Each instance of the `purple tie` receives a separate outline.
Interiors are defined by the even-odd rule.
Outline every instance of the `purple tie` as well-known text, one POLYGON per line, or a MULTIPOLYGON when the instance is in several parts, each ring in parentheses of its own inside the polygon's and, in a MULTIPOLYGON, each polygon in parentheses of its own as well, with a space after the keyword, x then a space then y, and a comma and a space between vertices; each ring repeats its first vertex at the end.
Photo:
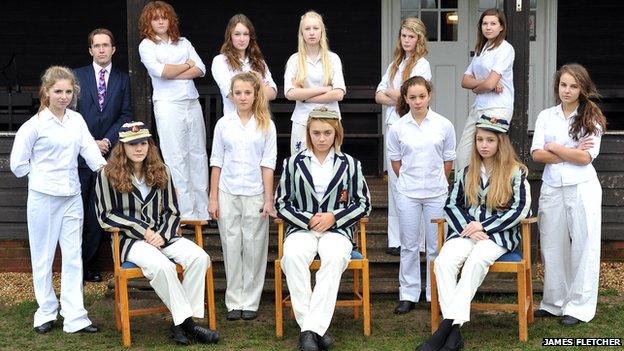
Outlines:
POLYGON ((100 109, 102 112, 106 94, 106 84, 105 77, 106 69, 101 69, 100 72, 98 82, 98 101, 100 109))

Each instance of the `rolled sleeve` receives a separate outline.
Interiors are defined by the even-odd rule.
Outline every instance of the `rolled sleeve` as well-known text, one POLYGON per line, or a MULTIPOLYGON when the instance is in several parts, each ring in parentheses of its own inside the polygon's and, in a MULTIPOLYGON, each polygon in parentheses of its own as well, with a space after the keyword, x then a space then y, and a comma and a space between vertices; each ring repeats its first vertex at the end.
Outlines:
POLYGON ((264 148, 260 165, 262 167, 269 168, 275 170, 277 156, 276 133, 276 129, 273 121, 270 121, 270 124, 265 141, 264 148))
POLYGON ((99 148, 93 137, 90 133, 86 124, 83 119, 81 122, 81 137, 80 154, 85 160, 88 166, 92 171, 96 171, 106 164, 106 160, 102 156, 99 148))
POLYGON ((544 140, 544 110, 538 116, 535 126, 533 138, 530 150, 531 153, 536 150, 544 149, 545 138, 544 140))
POLYGON ((156 56, 155 48, 156 44, 152 41, 148 39, 143 39, 139 46, 139 53, 141 61, 147 69, 149 76, 161 78, 164 70, 165 64, 159 62, 156 56))
POLYGON ((222 168, 223 167, 224 153, 224 146, 222 138, 222 134, 223 118, 217 122, 215 127, 212 147, 210 161, 210 166, 222 168))
POLYGON ((456 153, 455 149, 456 145, 456 138, 455 131, 453 125, 449 122, 446 126, 446 133, 443 146, 443 152, 442 156, 444 161, 452 161, 456 159, 456 153))
POLYGON ((220 90, 221 94, 224 98, 228 96, 230 92, 231 82, 231 74, 229 69, 224 55, 219 55, 213 58, 211 67, 211 71, 213 78, 217 84, 220 90))
POLYGON ((593 138, 593 146, 591 149, 587 150, 593 161, 599 154, 599 153, 601 142, 601 133, 590 136, 593 138))
POLYGON ((346 87, 342 67, 341 61, 338 55, 332 52, 332 68, 333 72, 332 79, 332 87, 335 89, 342 89, 346 94, 346 87))
POLYGON ((386 70, 381 80, 376 89, 376 92, 385 92, 388 87, 388 84, 390 65, 386 70))
POLYGON ((277 92, 277 86, 272 77, 272 75, 265 61, 264 66, 265 64, 265 74, 263 78, 263 82, 272 88, 277 92))
POLYGON ((431 80, 432 76, 430 65, 429 61, 424 58, 424 57, 419 59, 417 63, 414 67, 410 73, 410 77, 419 76, 420 76, 429 81, 431 80))
POLYGON ((387 140, 387 155, 390 160, 395 161, 401 161, 401 153, 399 137, 398 132, 398 128, 397 126, 401 124, 396 122, 390 129, 388 133, 387 140))
POLYGON ((284 96, 289 91, 294 88, 293 81, 295 77, 297 69, 297 60, 298 54, 293 54, 288 60, 286 66, 284 76, 284 96))
POLYGON ((189 40, 185 38, 186 39, 184 39, 186 43, 189 56, 190 59, 194 61, 195 65, 195 67, 202 71, 202 73, 201 77, 205 76, 206 70, 206 69, 205 65, 193 46, 189 40))
POLYGON ((10 170, 19 178, 29 174, 31 169, 30 159, 32 154, 32 150, 37 139, 37 131, 31 119, 21 126, 16 134, 10 156, 10 170))
POLYGON ((502 43, 500 48, 501 52, 494 56, 494 62, 491 70, 496 72, 501 75, 507 70, 512 68, 515 56, 515 52, 513 48, 510 44, 508 45, 503 45, 506 43, 502 43))

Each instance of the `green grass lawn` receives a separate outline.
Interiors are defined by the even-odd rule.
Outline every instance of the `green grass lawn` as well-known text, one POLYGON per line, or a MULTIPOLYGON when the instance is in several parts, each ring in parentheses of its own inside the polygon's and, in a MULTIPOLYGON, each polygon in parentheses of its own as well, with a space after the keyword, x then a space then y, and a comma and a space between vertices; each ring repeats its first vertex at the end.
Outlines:
MULTIPOLYGON (((567 328, 560 325, 558 318, 538 319, 529 329, 529 342, 519 343, 516 315, 508 313, 478 313, 472 315, 472 320, 461 329, 467 350, 542 350, 542 338, 561 337, 622 337, 624 333, 624 296, 613 290, 601 291, 596 319, 589 323, 567 328)), ((281 341, 274 337, 274 311, 271 296, 266 296, 261 305, 259 318, 253 321, 225 321, 225 311, 222 299, 218 301, 218 328, 222 338, 218 345, 194 345, 187 347, 175 346, 168 337, 169 319, 164 315, 136 317, 131 320, 133 348, 139 350, 193 350, 198 349, 225 350, 296 350, 298 330, 295 320, 286 316, 284 337, 281 341)), ((32 329, 32 317, 37 305, 32 300, 15 305, 0 304, 0 350, 122 350, 120 334, 115 328, 111 297, 92 294, 86 296, 85 301, 91 320, 103 330, 97 334, 65 334, 59 322, 51 333, 39 336, 32 329)), ((337 340, 333 350, 412 350, 429 335, 429 305, 421 302, 415 311, 403 316, 394 316, 393 311, 396 302, 393 296, 373 296, 372 336, 363 337, 361 320, 354 321, 349 309, 340 309, 336 311, 330 330, 337 340)), ((488 300, 511 300, 513 295, 485 295, 477 298, 488 300)), ((590 347, 576 348, 557 347, 556 350, 590 350, 590 347)), ((536 294, 536 303, 541 298, 536 294)))

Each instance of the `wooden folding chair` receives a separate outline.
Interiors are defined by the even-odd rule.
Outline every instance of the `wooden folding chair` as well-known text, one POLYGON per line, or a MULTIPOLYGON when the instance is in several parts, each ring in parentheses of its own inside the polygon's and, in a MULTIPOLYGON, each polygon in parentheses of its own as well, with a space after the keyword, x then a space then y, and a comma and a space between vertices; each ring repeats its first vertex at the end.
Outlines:
MULTIPOLYGON (((471 303, 471 310, 491 310, 513 312, 518 313, 519 335, 520 341, 525 342, 528 340, 528 325, 534 322, 533 310, 533 297, 532 282, 531 259, 531 224, 537 221, 537 217, 531 217, 521 221, 521 227, 522 243, 516 251, 504 253, 490 268, 488 272, 498 272, 515 273, 517 282, 517 303, 501 304, 503 303, 471 303)), ((437 329, 440 322, 440 310, 437 286, 434 269, 434 262, 431 262, 430 270, 431 282, 431 321, 432 335, 437 329)), ((437 223, 438 227, 438 253, 444 241, 444 231, 445 219, 433 219, 431 223, 437 223)))
MULTIPOLYGON (((366 224, 369 220, 367 216, 359 220, 359 233, 354 234, 356 245, 351 254, 351 259, 346 269, 353 270, 353 299, 341 300, 337 300, 336 307, 352 307, 353 311, 354 319, 359 319, 360 311, 360 306, 362 310, 363 332, 365 336, 369 336, 371 332, 370 298, 369 277, 369 262, 367 257, 366 244, 366 224), (360 278, 362 283, 360 288, 360 278), (359 247, 360 251, 356 251, 359 247)), ((289 295, 283 298, 283 290, 281 260, 283 255, 284 223, 282 219, 276 219, 275 222, 278 226, 278 255, 275 261, 275 305, 276 335, 279 339, 283 337, 283 307, 293 307, 289 295)), ((314 270, 318 270, 321 264, 320 259, 316 259, 310 264, 310 269, 314 270)))
MULTIPOLYGON (((115 288, 115 302, 114 311, 117 329, 122 332, 122 342, 125 347, 131 346, 130 325, 130 317, 152 314, 165 313, 169 312, 168 308, 164 305, 160 306, 143 308, 130 309, 128 297, 128 281, 130 280, 144 277, 141 269, 131 262, 121 262, 119 242, 120 244, 120 236, 119 229, 115 228, 110 230, 113 237, 114 282, 115 288)), ((207 311, 206 319, 210 329, 216 330, 216 322, 213 275, 212 263, 208 268, 205 280, 205 307, 207 311)), ((195 241, 203 250, 202 225, 208 224, 206 221, 182 221, 181 223, 194 227, 195 241)), ((176 269, 179 275, 182 279, 183 269, 181 265, 176 264, 176 269)))

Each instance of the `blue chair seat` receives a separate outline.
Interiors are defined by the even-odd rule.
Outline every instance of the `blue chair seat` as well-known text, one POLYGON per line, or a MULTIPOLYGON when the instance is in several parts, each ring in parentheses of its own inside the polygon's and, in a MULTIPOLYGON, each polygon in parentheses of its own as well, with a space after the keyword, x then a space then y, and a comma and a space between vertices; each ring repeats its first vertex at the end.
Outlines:
MULTIPOLYGON (((358 251, 356 250, 352 250, 351 254, 350 259, 354 260, 357 259, 362 259, 364 258, 362 254, 358 251)), ((320 258, 318 254, 317 254, 314 259, 316 260, 320 260, 320 258)))
POLYGON ((518 251, 510 251, 512 252, 507 252, 501 256, 495 261, 497 262, 521 262, 522 260, 522 253, 518 251))
MULTIPOLYGON (((121 266, 122 269, 126 269, 141 268, 134 263, 129 261, 128 261, 126 261, 122 263, 121 266)), ((176 262, 172 259, 169 260, 173 263, 175 263, 176 262)))

